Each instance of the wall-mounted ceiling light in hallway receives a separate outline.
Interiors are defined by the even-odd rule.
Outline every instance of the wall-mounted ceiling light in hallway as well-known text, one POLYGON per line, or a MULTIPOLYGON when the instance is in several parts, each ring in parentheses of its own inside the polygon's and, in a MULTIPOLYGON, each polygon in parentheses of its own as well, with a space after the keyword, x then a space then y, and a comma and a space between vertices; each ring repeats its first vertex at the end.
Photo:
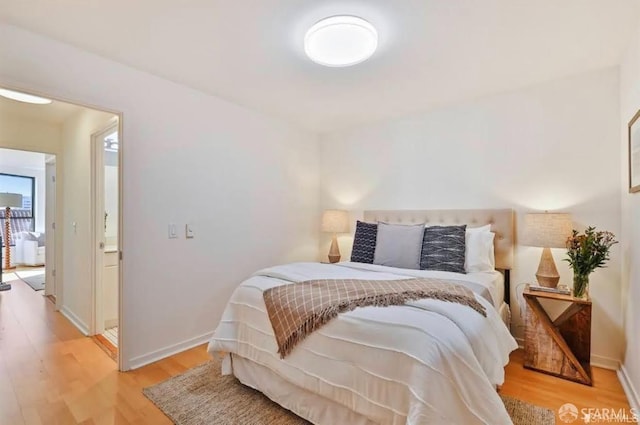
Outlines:
POLYGON ((6 89, 0 89, 0 96, 10 99, 22 102, 34 104, 51 104, 52 100, 24 93, 6 89))

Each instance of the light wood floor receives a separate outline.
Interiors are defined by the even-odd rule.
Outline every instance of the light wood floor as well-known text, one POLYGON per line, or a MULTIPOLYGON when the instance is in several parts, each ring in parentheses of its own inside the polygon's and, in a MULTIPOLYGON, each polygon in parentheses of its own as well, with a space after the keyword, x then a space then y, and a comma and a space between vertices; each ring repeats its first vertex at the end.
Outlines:
MULTIPOLYGON (((142 388, 157 383, 208 360, 204 345, 131 372, 117 373, 115 362, 90 339, 82 336, 63 316, 54 312, 52 303, 22 282, 15 281, 10 292, 0 292, 0 425, 41 424, 45 425, 82 424, 146 424, 159 425, 172 423, 140 393, 142 388)), ((507 369, 507 379, 500 393, 556 410, 564 403, 571 402, 579 408, 587 407, 630 408, 614 372, 600 369, 594 371, 596 386, 589 387, 523 369, 521 352, 515 352, 507 369)))

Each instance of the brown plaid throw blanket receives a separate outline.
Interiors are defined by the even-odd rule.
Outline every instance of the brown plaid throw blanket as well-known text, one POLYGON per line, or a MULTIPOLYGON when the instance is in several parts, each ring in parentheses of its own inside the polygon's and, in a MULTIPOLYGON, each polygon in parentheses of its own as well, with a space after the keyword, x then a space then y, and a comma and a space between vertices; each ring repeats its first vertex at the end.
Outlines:
POLYGON ((429 298, 466 305, 486 317, 485 307, 476 300, 472 291, 465 287, 446 280, 431 278, 413 278, 400 280, 373 280, 341 279, 313 280, 274 287, 266 290, 263 295, 267 310, 277 341, 281 358, 287 356, 299 342, 312 332, 318 329, 341 313, 353 310, 358 307, 402 305, 408 301, 429 298))

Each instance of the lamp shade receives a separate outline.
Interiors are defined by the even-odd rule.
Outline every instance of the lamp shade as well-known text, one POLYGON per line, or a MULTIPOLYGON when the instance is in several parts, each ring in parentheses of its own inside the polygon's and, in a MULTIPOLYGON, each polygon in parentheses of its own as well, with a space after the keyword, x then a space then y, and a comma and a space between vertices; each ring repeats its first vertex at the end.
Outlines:
POLYGON ((524 216, 524 235, 522 239, 522 244, 524 245, 547 248, 565 248, 567 239, 572 233, 572 222, 571 215, 566 213, 531 213, 524 216))
POLYGON ((21 194, 9 193, 0 193, 0 208, 4 208, 8 207, 13 208, 18 208, 22 207, 22 198, 23 198, 21 194))
POLYGON ((345 233, 349 232, 349 213, 344 210, 327 210, 323 212, 322 221, 322 231, 330 233, 345 233))

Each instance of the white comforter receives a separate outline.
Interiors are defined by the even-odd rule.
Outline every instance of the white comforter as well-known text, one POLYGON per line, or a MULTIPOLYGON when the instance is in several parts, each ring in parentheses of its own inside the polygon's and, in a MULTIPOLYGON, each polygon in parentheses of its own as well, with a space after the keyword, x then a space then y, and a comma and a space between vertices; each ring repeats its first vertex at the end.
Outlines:
POLYGON ((264 366, 291 383, 343 405, 378 424, 484 424, 499 425, 512 423, 495 389, 504 379, 504 370, 509 354, 518 346, 491 303, 481 295, 475 295, 488 311, 486 318, 467 306, 430 299, 415 301, 402 306, 361 308, 343 314, 306 338, 284 360, 280 359, 276 342, 263 299, 263 291, 271 287, 313 279, 352 278, 357 279, 406 279, 408 275, 450 277, 477 291, 486 280, 479 276, 427 271, 410 271, 386 267, 349 263, 330 264, 297 263, 261 270, 240 285, 235 291, 209 344, 209 353, 232 353, 264 366))

